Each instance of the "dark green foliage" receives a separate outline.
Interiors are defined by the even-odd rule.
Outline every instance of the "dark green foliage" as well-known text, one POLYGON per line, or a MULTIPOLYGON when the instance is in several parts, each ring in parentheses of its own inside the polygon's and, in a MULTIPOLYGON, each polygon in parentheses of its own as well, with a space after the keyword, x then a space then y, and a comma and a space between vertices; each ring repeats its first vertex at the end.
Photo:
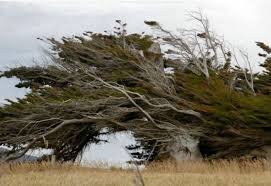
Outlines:
POLYGON ((158 22, 154 21, 144 21, 144 23, 150 26, 158 26, 160 24, 158 22))
POLYGON ((258 79, 255 81, 257 82, 256 89, 263 94, 267 95, 271 95, 271 56, 268 55, 271 53, 271 48, 263 43, 257 42, 257 45, 263 49, 266 54, 260 55, 261 56, 265 58, 264 64, 259 65, 264 68, 264 72, 262 74, 258 75, 258 79))
MULTIPOLYGON (((16 152, 24 149, 23 144, 28 144, 36 137, 37 139, 30 148, 52 148, 59 161, 74 160, 88 144, 101 142, 98 135, 106 133, 114 133, 119 131, 128 130, 133 133, 138 143, 137 145, 128 147, 128 149, 144 149, 142 153, 135 152, 131 155, 137 158, 150 161, 168 157, 167 146, 172 143, 175 136, 182 135, 178 129, 184 129, 200 139, 200 148, 203 155, 209 158, 228 158, 239 157, 247 154, 254 149, 271 144, 271 99, 270 95, 271 85, 271 61, 268 57, 263 65, 265 69, 264 73, 258 74, 255 83, 256 96, 252 96, 241 82, 236 86, 232 87, 230 82, 235 72, 230 65, 230 60, 210 72, 210 78, 208 82, 204 76, 193 73, 189 70, 181 71, 176 71, 174 75, 167 75, 155 68, 155 57, 148 50, 153 43, 151 36, 144 36, 137 34, 128 35, 124 32, 114 35, 88 33, 83 34, 87 37, 64 38, 60 41, 49 39, 52 44, 52 53, 59 55, 54 58, 55 65, 43 67, 23 67, 12 69, 4 73, 3 77, 17 77, 22 81, 16 87, 30 87, 32 91, 24 98, 0 108, 0 145, 7 145, 13 147, 16 152), (200 118, 192 114, 180 113, 167 107, 159 108, 149 105, 134 93, 139 93, 154 104, 170 104, 179 110, 192 110, 201 114, 200 118), (132 103, 122 92, 101 83, 100 78, 122 90, 133 91, 130 95, 136 104, 132 103), (61 130, 45 135, 49 131, 60 125, 63 121, 75 119, 82 121, 65 126, 61 130), (149 113, 155 122, 144 119, 146 115, 134 105, 139 106, 149 113), (134 54, 134 50, 143 52, 144 58, 134 54), (44 134, 44 138, 38 138, 44 134)), ((170 59, 164 59, 168 68, 174 62, 170 59)), ((144 22, 149 25, 157 27, 157 22, 144 22)), ((265 45, 261 45, 264 50, 270 49, 265 45)))

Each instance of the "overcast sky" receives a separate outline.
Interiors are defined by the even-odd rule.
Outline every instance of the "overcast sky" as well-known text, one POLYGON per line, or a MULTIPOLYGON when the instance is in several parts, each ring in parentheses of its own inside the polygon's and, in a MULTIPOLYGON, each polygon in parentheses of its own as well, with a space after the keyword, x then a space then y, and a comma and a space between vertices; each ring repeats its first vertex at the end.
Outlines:
MULTIPOLYGON (((179 27, 185 27, 186 13, 189 11, 201 9, 209 18, 213 27, 218 34, 224 35, 225 39, 237 46, 248 50, 256 66, 259 61, 257 54, 258 50, 255 46, 254 41, 263 41, 271 44, 271 27, 270 14, 271 1, 269 0, 197 0, 102 0, 34 0, 30 1, 24 0, 19 0, 15 1, 0 1, 0 71, 8 66, 29 65, 35 60, 39 61, 42 55, 41 48, 45 47, 35 38, 40 37, 53 37, 70 36, 74 34, 80 34, 85 31, 89 30, 94 31, 102 31, 114 27, 114 19, 122 19, 128 23, 128 30, 131 32, 142 32, 148 29, 143 23, 144 20, 157 20, 168 29, 173 30, 179 27)), ((13 87, 17 80, 0 79, 0 103, 5 98, 21 97, 25 94, 27 90, 19 90, 13 87)))
POLYGON ((112 28, 115 19, 121 19, 129 23, 128 31, 135 31, 140 32, 148 29, 143 23, 144 20, 156 20, 166 27, 172 30, 185 26, 185 15, 188 11, 200 9, 209 17, 216 32, 224 36, 229 41, 236 45, 249 50, 251 54, 256 56, 257 50, 253 43, 257 40, 269 42, 271 38, 271 22, 267 20, 270 16, 269 9, 271 6, 271 1, 267 0, 199 0, 112 0, 105 1, 101 0, 73 0, 37 0, 33 1, 21 0, 15 1, 0 1, 0 65, 0 69, 6 66, 10 66, 20 64, 28 64, 41 55, 41 44, 36 39, 36 37, 60 37, 66 35, 80 34, 84 31, 88 30, 101 31, 112 28))

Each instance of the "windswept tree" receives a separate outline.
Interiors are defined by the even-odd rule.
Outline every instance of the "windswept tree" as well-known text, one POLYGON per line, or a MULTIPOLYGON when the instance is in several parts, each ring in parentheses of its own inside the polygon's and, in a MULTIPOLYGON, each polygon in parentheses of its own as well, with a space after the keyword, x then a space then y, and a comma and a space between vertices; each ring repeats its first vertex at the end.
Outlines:
POLYGON ((211 30, 208 20, 198 13, 190 15, 199 24, 200 28, 180 30, 179 34, 168 31, 155 21, 144 22, 155 30, 158 37, 141 34, 128 34, 126 30, 127 24, 118 20, 113 32, 98 33, 86 32, 81 36, 77 36, 70 38, 64 38, 60 41, 51 38, 45 41, 50 42, 51 48, 48 53, 52 60, 51 65, 14 68, 3 73, 2 77, 17 77, 22 81, 16 86, 31 88, 31 92, 24 98, 11 102, 0 109, 0 145, 8 146, 11 150, 1 156, 4 161, 16 159, 22 156, 30 149, 45 148, 53 149, 53 153, 59 161, 74 161, 84 150, 87 145, 101 142, 99 135, 115 133, 121 131, 131 131, 137 141, 137 145, 127 147, 135 158, 146 161, 150 161, 168 158, 179 153, 191 154, 199 150, 202 156, 208 158, 233 158, 250 154, 254 150, 271 144, 271 110, 269 57, 264 65, 266 72, 259 74, 253 74, 251 70, 242 69, 231 64, 234 59, 234 52, 211 30), (174 67, 174 74, 166 74, 163 68, 174 67), (168 50, 165 53, 161 52, 160 45, 168 50))

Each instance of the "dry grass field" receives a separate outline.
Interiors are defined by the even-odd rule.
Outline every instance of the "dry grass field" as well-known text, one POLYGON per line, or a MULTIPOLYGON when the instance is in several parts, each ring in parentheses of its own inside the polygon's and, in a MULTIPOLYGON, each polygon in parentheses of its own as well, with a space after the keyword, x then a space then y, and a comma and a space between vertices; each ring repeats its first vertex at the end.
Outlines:
MULTIPOLYGON (((220 161, 218 162, 209 163, 199 162, 184 162, 179 164, 167 163, 152 164, 141 172, 146 186, 168 186, 172 185, 189 186, 196 186, 200 185, 205 186, 271 186, 271 163, 265 161, 236 163, 236 161, 229 162, 225 161, 220 161)), ((0 186, 56 186, 60 185, 67 186, 138 186, 138 177, 134 170, 123 170, 115 168, 103 169, 100 168, 82 167, 74 165, 51 165, 47 163, 43 163, 39 164, 4 164, 0 165, 0 186)))

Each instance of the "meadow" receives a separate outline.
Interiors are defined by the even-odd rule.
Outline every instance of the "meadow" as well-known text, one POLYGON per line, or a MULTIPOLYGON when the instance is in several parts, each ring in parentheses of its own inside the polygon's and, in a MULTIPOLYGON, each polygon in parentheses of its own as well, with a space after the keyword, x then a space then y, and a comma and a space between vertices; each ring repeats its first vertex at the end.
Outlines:
POLYGON ((114 167, 106 168, 98 168, 94 166, 83 166, 68 164, 63 164, 37 163, 15 164, 2 164, 0 168, 0 186, 57 186, 61 185, 66 186, 87 186, 91 185, 98 186, 141 186, 140 177, 142 176, 145 186, 176 186, 174 185, 196 186, 200 185, 205 186, 258 186, 271 185, 271 163, 267 161, 246 161, 242 162, 238 161, 214 161, 212 162, 184 162, 176 164, 171 162, 157 163, 152 164, 140 171, 140 174, 133 169, 122 169, 114 167))

